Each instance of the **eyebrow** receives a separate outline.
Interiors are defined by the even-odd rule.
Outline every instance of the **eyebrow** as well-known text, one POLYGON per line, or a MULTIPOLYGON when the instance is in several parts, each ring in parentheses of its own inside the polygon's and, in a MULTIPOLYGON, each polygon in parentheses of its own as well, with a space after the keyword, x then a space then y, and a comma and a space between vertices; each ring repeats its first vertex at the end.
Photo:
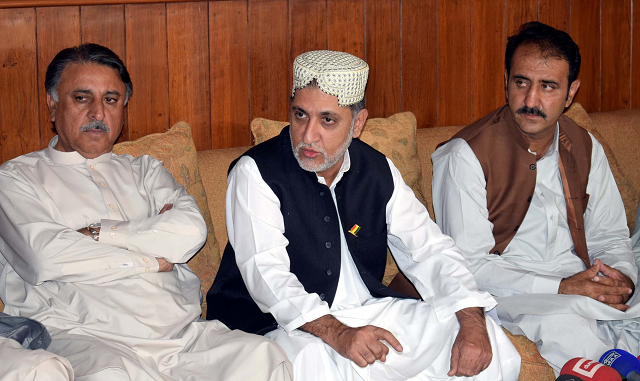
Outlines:
MULTIPOLYGON (((541 80, 540 82, 544 84, 552 84, 557 86, 561 86, 560 85, 557 81, 551 80, 541 80)), ((514 79, 521 79, 529 81, 531 80, 527 77, 519 74, 515 74, 514 77, 514 79)))
MULTIPOLYGON (((90 90, 86 89, 77 89, 72 91, 74 92, 72 93, 79 93, 92 95, 94 93, 90 90)), ((121 96, 121 95, 118 91, 114 90, 110 90, 112 91, 108 91, 103 95, 112 95, 121 96)))

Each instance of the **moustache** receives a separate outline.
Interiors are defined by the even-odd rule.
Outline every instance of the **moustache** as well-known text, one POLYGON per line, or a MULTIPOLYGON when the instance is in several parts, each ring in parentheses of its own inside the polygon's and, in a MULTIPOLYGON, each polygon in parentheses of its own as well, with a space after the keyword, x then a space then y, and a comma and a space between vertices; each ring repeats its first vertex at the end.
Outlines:
POLYGON ((536 107, 531 108, 525 105, 520 108, 515 112, 518 114, 527 114, 531 115, 540 116, 544 118, 545 120, 548 116, 541 110, 536 107))
POLYGON ((92 130, 100 130, 106 132, 110 132, 110 127, 103 122, 101 121, 93 121, 81 126, 80 129, 81 132, 84 132, 92 130))

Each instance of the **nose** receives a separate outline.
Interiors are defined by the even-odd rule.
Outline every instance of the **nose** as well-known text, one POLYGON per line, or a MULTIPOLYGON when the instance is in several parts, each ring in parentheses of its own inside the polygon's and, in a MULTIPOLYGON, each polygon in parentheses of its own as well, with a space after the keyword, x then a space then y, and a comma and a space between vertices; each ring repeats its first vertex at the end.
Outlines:
POLYGON ((306 124, 303 132, 302 139, 303 143, 308 144, 316 143, 319 139, 319 132, 321 127, 319 121, 315 118, 311 118, 306 124))
POLYGON ((102 121, 103 120, 105 116, 105 112, 104 105, 102 101, 102 99, 93 99, 91 106, 89 110, 89 118, 96 120, 102 121))
POLYGON ((528 88, 524 101, 524 102, 526 106, 531 108, 539 106, 540 96, 539 91, 540 91, 536 86, 532 86, 528 88))

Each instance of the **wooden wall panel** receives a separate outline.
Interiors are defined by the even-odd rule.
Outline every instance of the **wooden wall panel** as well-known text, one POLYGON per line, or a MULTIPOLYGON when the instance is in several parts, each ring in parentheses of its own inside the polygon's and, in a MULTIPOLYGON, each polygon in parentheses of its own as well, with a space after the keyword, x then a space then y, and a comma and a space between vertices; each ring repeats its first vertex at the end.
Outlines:
POLYGON ((602 80, 601 97, 601 111, 607 111, 628 108, 630 103, 631 27, 631 0, 602 0, 602 26, 601 31, 602 45, 602 67, 601 74, 602 80))
POLYGON ((369 117, 386 117, 398 112, 402 109, 401 100, 400 78, 401 74, 400 69, 400 0, 378 0, 366 2, 366 22, 365 59, 370 68, 366 96, 367 107, 369 112, 369 117))
POLYGON ((327 41, 328 49, 347 52, 363 59, 365 58, 365 19, 364 0, 332 0, 327 2, 327 41))
POLYGON ((581 103, 587 112, 596 112, 601 110, 601 103, 600 88, 601 84, 600 75, 601 71, 600 62, 600 37, 599 28, 595 26, 600 25, 600 2, 591 0, 571 0, 571 28, 570 35, 580 48, 582 62, 579 76, 581 79, 581 86, 576 96, 575 101, 581 103))
POLYGON ((289 31, 290 49, 289 72, 292 72, 292 62, 299 54, 313 50, 327 50, 327 0, 289 0, 289 31))
POLYGON ((0 162, 7 158, 11 158, 34 151, 40 148, 39 125, 37 76, 33 74, 37 72, 36 41, 36 13, 34 8, 29 9, 12 9, 0 10, 0 29, 13 31, 14 33, 4 34, 3 42, 0 46, 0 87, 5 92, 3 100, 0 104, 0 162))
POLYGON ((414 0, 402 0, 402 66, 401 70, 402 76, 402 111, 411 111, 416 115, 418 128, 435 126, 437 122, 437 106, 436 93, 437 85, 436 49, 436 1, 414 0))
MULTIPOLYGON (((124 5, 99 5, 95 6, 83 6, 80 8, 81 24, 81 43, 96 43, 107 47, 115 52, 126 64, 125 41, 125 30, 124 5)), ((124 126, 118 141, 125 141, 129 140, 128 124, 128 108, 125 108, 125 117, 124 126)))
MULTIPOLYGON (((506 0, 506 7, 505 11, 506 23, 506 37, 510 36, 518 32, 520 26, 526 22, 538 20, 538 0, 506 0)), ((549 0, 553 2, 557 0, 549 0)))
POLYGON ((247 4, 243 2, 232 1, 217 1, 209 3, 210 57, 211 101, 211 128, 212 148, 223 148, 249 145, 251 141, 249 126, 249 78, 247 4))
POLYGON ((194 143, 198 150, 211 149, 210 113, 209 60, 209 40, 208 3, 204 2, 180 3, 167 4, 167 20, 169 85, 169 112, 171 125, 179 121, 186 121, 191 125, 194 143))
POLYGON ((571 0, 539 0, 538 9, 538 20, 555 28, 568 32, 570 31, 570 18, 571 0))
POLYGON ((166 4, 151 4, 149 5, 126 5, 125 9, 126 29, 126 43, 127 65, 134 84, 134 95, 128 107, 129 138, 133 140, 151 133, 166 131, 169 126, 169 94, 167 48, 166 4))
POLYGON ((634 0, 632 4, 633 5, 632 18, 633 22, 632 29, 632 66, 630 76, 631 74, 631 97, 630 108, 640 108, 640 0, 634 0))
POLYGON ((289 107, 290 89, 289 85, 291 73, 288 71, 290 55, 288 51, 287 33, 288 27, 288 5, 287 0, 248 0, 249 22, 250 84, 250 119, 261 117, 278 120, 289 120, 289 107))
POLYGON ((462 125, 471 123, 471 0, 452 0, 450 1, 439 1, 437 8, 437 56, 438 68, 437 99, 438 125, 462 125))
POLYGON ((495 43, 504 40, 504 13, 503 0, 484 0, 482 1, 473 1, 472 32, 472 111, 471 120, 477 120, 496 108, 505 104, 504 83, 504 44, 495 43))
POLYGON ((46 75, 46 70, 50 62, 60 50, 80 44, 80 32, 79 7, 75 6, 67 7, 36 8, 37 18, 37 49, 38 71, 37 75, 39 92, 38 96, 40 115, 40 146, 44 148, 55 134, 52 123, 50 121, 50 115, 46 101, 46 92, 44 87, 44 83, 46 75))

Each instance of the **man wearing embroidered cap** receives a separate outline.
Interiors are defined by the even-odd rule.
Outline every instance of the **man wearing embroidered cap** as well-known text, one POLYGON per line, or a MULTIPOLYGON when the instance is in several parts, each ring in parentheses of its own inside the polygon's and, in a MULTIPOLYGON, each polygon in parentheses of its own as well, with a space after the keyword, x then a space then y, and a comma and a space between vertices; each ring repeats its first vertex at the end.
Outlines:
POLYGON ((368 115, 363 103, 368 73, 368 65, 358 58, 342 52, 314 51, 299 55, 295 61, 289 125, 276 137, 254 147, 230 165, 226 209, 229 239, 217 277, 207 297, 209 303, 230 307, 212 310, 207 317, 219 319, 230 327, 265 334, 283 346, 294 366, 294 377, 298 380, 426 380, 475 375, 477 380, 516 380, 521 359, 498 325, 490 318, 485 320, 484 310, 495 307, 495 301, 487 293, 479 292, 463 258, 451 239, 440 232, 390 160, 358 139, 368 115), (386 262, 387 245, 403 271, 418 289, 424 301, 409 299, 381 284, 386 262))

